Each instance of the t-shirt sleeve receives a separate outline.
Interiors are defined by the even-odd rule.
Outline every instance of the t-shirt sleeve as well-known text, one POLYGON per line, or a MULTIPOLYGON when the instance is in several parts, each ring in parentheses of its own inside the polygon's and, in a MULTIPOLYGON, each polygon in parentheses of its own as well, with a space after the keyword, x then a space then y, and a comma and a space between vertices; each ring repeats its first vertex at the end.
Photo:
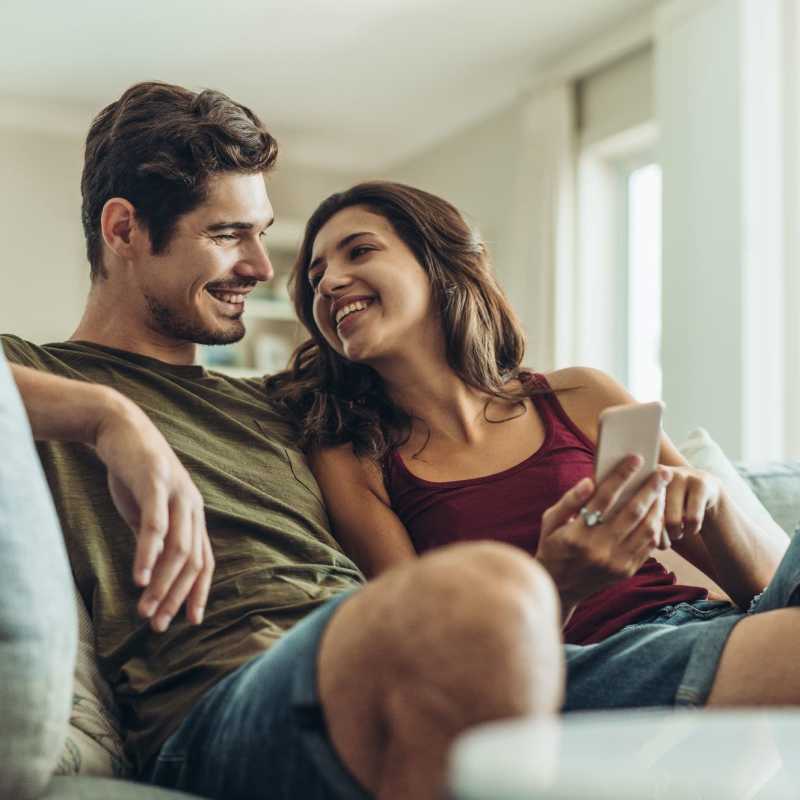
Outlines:
POLYGON ((44 365, 40 355, 36 352, 40 349, 34 345, 16 336, 5 334, 1 334, 0 339, 5 356, 9 362, 38 369, 44 369, 44 365))

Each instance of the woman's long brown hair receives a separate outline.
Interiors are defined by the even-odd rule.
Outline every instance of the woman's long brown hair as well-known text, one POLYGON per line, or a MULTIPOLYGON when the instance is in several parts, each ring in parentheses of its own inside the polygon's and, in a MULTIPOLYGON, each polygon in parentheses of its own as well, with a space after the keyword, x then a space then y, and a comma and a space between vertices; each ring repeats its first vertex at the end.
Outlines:
POLYGON ((389 451, 405 442, 411 434, 412 416, 389 399, 380 375, 369 366, 346 360, 325 341, 313 318, 314 291, 306 277, 314 242, 320 229, 339 211, 356 205, 385 218, 414 255, 429 277, 433 304, 439 316, 445 339, 447 364, 468 385, 492 397, 518 402, 535 391, 527 380, 516 390, 509 390, 508 383, 520 376, 525 343, 521 325, 492 273, 486 247, 452 204, 432 194, 400 183, 375 181, 362 183, 325 199, 309 219, 289 284, 296 312, 311 336, 294 351, 288 369, 267 379, 265 384, 270 400, 294 422, 301 447, 306 451, 351 442, 356 454, 380 462, 389 451))

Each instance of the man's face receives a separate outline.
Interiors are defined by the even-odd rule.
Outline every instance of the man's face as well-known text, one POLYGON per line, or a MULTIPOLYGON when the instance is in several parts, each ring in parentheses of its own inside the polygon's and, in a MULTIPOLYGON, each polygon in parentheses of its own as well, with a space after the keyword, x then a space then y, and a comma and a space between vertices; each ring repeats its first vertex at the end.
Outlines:
POLYGON ((208 344, 230 344, 244 337, 245 327, 242 321, 247 295, 259 282, 269 280, 274 273, 261 239, 273 219, 273 212, 261 174, 223 173, 210 178, 207 199, 203 205, 179 219, 167 249, 158 255, 148 253, 136 265, 136 278, 147 308, 147 326, 161 335, 174 340, 208 344))

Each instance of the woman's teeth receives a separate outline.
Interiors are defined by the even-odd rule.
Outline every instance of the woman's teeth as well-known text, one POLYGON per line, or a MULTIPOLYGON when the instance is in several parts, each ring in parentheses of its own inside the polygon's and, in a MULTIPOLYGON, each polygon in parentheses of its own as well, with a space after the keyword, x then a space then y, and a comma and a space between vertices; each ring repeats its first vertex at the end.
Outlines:
POLYGON ((335 319, 337 327, 343 319, 354 312, 366 309, 370 303, 365 301, 356 301, 343 307, 337 311, 335 319))

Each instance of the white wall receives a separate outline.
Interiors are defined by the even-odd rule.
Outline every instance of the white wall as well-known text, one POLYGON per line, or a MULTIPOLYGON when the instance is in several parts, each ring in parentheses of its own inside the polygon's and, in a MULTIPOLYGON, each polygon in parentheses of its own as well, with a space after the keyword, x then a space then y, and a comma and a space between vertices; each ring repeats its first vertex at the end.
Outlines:
POLYGON ((652 120, 654 115, 653 64, 653 47, 649 44, 577 82, 578 124, 581 148, 586 148, 596 143, 652 120))
POLYGON ((77 137, 0 129, 0 240, 2 244, 2 288, 0 292, 0 331, 14 333, 39 343, 64 339, 74 330, 82 310, 89 283, 80 218, 80 173, 82 166, 82 142, 77 137))
POLYGON ((511 282, 515 266, 511 254, 511 229, 513 189, 522 149, 523 104, 519 102, 445 139, 432 148, 407 161, 388 168, 384 177, 413 185, 441 196, 453 203, 480 232, 488 244, 499 280, 506 288, 511 282))
POLYGON ((358 182, 373 177, 369 174, 307 166, 295 163, 279 155, 277 165, 267 178, 268 192, 274 208, 277 221, 288 221, 305 223, 319 204, 332 193, 344 190, 358 182))

